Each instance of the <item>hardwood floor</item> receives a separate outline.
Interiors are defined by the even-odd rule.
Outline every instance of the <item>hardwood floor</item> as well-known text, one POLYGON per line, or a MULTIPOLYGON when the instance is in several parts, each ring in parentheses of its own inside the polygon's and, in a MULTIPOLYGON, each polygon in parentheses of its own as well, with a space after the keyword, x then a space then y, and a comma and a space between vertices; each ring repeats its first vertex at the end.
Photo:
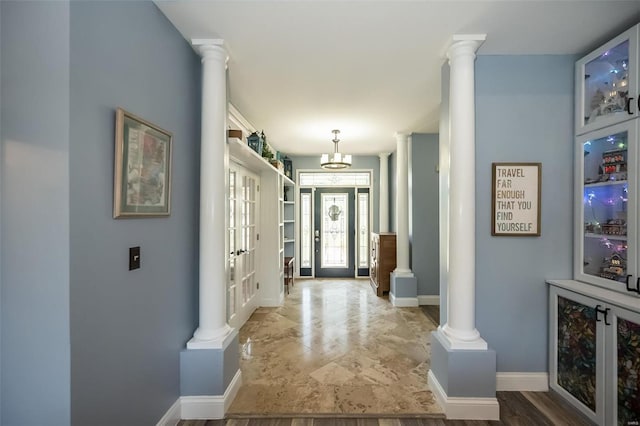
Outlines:
POLYGON ((580 426, 592 424, 578 412, 552 392, 498 392, 497 397, 500 403, 501 412, 499 421, 486 421, 452 420, 425 417, 415 418, 338 417, 289 417, 267 418, 263 417, 247 418, 233 418, 218 420, 182 420, 178 426, 441 426, 491 426, 495 425, 516 426, 580 426))

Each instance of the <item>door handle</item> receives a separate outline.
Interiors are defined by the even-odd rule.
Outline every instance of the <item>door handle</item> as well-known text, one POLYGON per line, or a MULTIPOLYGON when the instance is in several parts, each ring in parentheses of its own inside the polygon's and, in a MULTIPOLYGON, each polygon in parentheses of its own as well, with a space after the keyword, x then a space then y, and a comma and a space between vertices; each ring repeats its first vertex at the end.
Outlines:
POLYGON ((236 255, 239 255, 245 253, 246 251, 242 249, 236 251, 236 255))
POLYGON ((318 237, 316 237, 315 240, 315 242, 320 242, 320 238, 318 237))

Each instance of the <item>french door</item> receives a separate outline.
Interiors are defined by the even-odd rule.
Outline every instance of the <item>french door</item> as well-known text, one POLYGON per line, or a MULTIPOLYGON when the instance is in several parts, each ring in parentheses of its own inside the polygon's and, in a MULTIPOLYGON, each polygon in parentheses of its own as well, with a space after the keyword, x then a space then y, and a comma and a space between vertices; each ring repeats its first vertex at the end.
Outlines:
POLYGON ((314 211, 315 217, 314 241, 315 245, 315 277, 355 277, 354 265, 355 251, 354 239, 355 235, 355 192, 353 188, 317 188, 315 192, 315 207, 314 211))
POLYGON ((257 307, 257 277, 256 273, 257 257, 257 239, 258 231, 257 226, 259 214, 259 199, 258 195, 259 177, 246 169, 234 163, 230 163, 229 172, 229 226, 228 230, 229 258, 227 288, 227 317, 229 325, 235 328, 240 328, 246 321, 257 307))

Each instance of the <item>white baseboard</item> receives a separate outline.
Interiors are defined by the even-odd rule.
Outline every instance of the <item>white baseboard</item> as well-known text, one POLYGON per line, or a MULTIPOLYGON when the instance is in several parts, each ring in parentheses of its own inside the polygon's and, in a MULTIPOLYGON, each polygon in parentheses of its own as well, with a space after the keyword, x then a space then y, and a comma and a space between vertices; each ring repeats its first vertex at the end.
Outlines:
POLYGON ((434 305, 439 306, 440 304, 440 296, 438 295, 419 295, 417 296, 419 305, 434 305))
POLYGON ((176 426, 181 419, 181 401, 179 397, 165 414, 158 422, 155 426, 176 426))
POLYGON ((415 307, 419 306, 418 299, 417 297, 394 297, 393 293, 389 293, 389 299, 392 305, 396 307, 415 307))
POLYGON ((537 373, 521 372, 498 372, 496 375, 496 385, 497 391, 522 391, 545 392, 549 390, 549 378, 548 373, 542 372, 537 373))
POLYGON ((474 420, 499 420, 500 416, 499 404, 496 398, 474 398, 448 397, 442 388, 437 379, 431 370, 429 370, 428 377, 428 383, 438 402, 443 409, 447 419, 474 420))
POLYGON ((181 418, 193 420, 218 419, 223 419, 227 410, 233 401, 242 383, 241 372, 239 369, 235 375, 230 384, 223 395, 205 396, 184 396, 180 398, 181 402, 181 418))

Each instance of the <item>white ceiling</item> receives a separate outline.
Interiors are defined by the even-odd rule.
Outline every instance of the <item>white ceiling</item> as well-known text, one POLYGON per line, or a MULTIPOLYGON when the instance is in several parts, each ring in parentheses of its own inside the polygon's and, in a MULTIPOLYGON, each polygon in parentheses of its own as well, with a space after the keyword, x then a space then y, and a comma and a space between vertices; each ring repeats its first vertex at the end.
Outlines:
POLYGON ((395 150, 394 132, 437 132, 440 100, 440 70, 450 38, 455 34, 487 34, 487 39, 477 54, 581 54, 640 21, 640 1, 594 0, 527 1, 515 0, 489 1, 421 0, 353 1, 319 0, 279 1, 272 0, 250 1, 243 0, 225 1, 180 0, 155 2, 160 9, 187 40, 194 38, 224 38, 230 56, 229 66, 230 102, 258 129, 263 129, 269 142, 277 149, 292 154, 317 154, 333 150, 331 129, 341 129, 340 152, 355 154, 368 154, 395 150))

